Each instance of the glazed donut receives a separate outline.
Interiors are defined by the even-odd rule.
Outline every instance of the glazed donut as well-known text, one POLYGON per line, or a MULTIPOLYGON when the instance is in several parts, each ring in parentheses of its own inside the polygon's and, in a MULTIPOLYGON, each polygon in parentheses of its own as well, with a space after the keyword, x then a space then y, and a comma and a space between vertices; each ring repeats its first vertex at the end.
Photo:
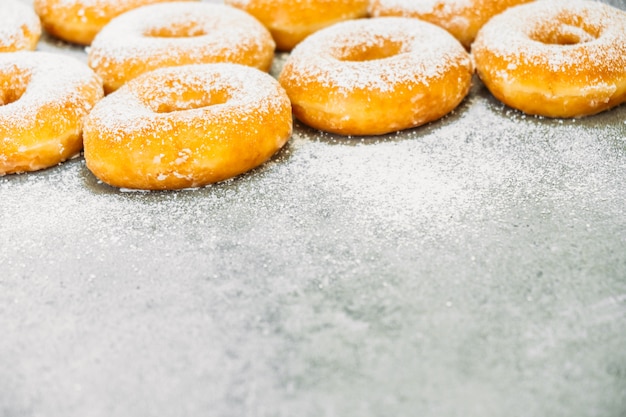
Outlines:
MULTIPOLYGON (((97 33, 113 18, 132 9, 142 6, 172 0, 34 0, 34 9, 41 19, 44 29, 53 36, 68 42, 84 45, 89 45, 97 33)), ((194 1, 192 0, 178 0, 182 1, 194 1)))
POLYGON ((494 18, 481 29, 472 49, 479 76, 486 86, 496 98, 509 106, 529 114, 550 117, 579 117, 594 114, 608 109, 626 101, 626 12, 598 2, 581 0, 554 0, 537 2, 515 7, 494 18))
POLYGON ((41 34, 41 25, 38 17, 31 8, 24 4, 13 0, 3 0, 0 4, 0 52, 10 52, 35 49, 41 34))
POLYGON ((103 95, 101 81, 86 65, 71 58, 51 53, 26 51, 0 54, 0 175, 43 169, 59 163, 77 154, 82 148, 81 132, 83 119, 96 103, 103 95))
POLYGON ((286 61, 278 79, 291 99, 295 116, 305 124, 324 131, 345 135, 378 135, 418 126, 441 117, 454 109, 468 93, 473 73, 473 66, 469 55, 458 41, 443 29, 429 23, 411 18, 388 17, 354 20, 340 23, 313 34, 296 47, 286 61))
POLYGON ((366 16, 369 0, 347 0, 341 1, 325 0, 225 0, 225 3, 241 9, 256 17, 268 28, 277 44, 277 49, 284 51, 289 51, 307 36, 321 29, 342 21, 366 16))
POLYGON ((289 99, 276 80, 268 74, 247 66, 223 63, 162 68, 142 75, 132 80, 99 102, 87 118, 84 129, 85 159, 88 167, 99 179, 115 187, 135 189, 158 190, 198 187, 233 177, 258 166, 268 159, 288 141, 292 131, 292 117, 289 99))
POLYGON ((98 34, 88 52, 88 63, 103 79, 105 90, 108 93, 117 89, 124 83, 142 73, 162 67, 178 65, 224 62, 243 64, 268 71, 273 60, 275 44, 266 28, 251 16, 244 12, 226 5, 202 3, 190 3, 174 2, 141 7, 126 13, 114 19, 98 34))
POLYGON ((419 18, 444 28, 462 43, 468 50, 479 29, 492 17, 512 6, 528 2, 533 0, 372 0, 370 5, 369 12, 372 17, 397 16, 419 18))

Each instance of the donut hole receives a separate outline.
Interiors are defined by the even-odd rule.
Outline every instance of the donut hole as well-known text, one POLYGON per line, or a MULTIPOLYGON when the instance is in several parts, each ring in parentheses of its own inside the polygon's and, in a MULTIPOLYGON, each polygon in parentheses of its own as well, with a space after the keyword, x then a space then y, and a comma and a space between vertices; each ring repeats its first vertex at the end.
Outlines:
POLYGON ((223 91, 210 93, 189 91, 187 94, 177 95, 172 95, 168 97, 162 97, 158 100, 153 101, 150 106, 155 113, 170 113, 178 111, 183 111, 208 107, 226 103, 229 98, 227 93, 223 91))
POLYGON ((156 91, 152 91, 144 100, 149 108, 156 113, 170 113, 178 111, 183 111, 208 107, 226 103, 230 99, 231 95, 227 89, 217 87, 209 89, 204 85, 193 83, 182 83, 176 80, 169 80, 165 84, 157 87, 156 91))
POLYGON ((187 38, 203 36, 207 35, 207 32, 204 27, 197 22, 187 21, 189 22, 176 22, 169 24, 166 26, 149 28, 144 34, 146 37, 161 38, 187 38))
POLYGON ((372 61, 385 59, 399 54, 402 50, 403 46, 403 42, 386 39, 381 39, 377 42, 363 43, 342 48, 335 53, 335 57, 340 61, 355 62, 372 61))
POLYGON ((3 78, 2 82, 0 85, 0 106, 10 104, 18 101, 25 93, 30 81, 30 74, 26 72, 16 72, 18 73, 10 74, 6 79, 3 78))
POLYGON ((544 24, 536 28, 530 34, 530 38, 541 43, 551 45, 560 45, 564 46, 582 44, 596 40, 600 36, 599 29, 586 23, 578 16, 563 16, 555 22, 557 23, 544 24))

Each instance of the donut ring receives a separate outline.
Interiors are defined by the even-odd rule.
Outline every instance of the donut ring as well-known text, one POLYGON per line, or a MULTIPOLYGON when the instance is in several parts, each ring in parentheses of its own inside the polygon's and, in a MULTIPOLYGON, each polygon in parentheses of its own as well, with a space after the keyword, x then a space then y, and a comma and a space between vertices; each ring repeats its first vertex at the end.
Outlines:
POLYGON ((284 51, 290 51, 297 44, 309 35, 321 29, 342 21, 366 16, 369 0, 346 0, 342 1, 328 0, 225 0, 226 4, 242 9, 259 19, 270 31, 277 45, 277 49, 284 51))
MULTIPOLYGON (((113 18, 132 9, 142 6, 172 0, 34 0, 34 9, 41 19, 44 29, 53 36, 68 42, 84 45, 89 45, 100 30, 113 18)), ((192 0, 178 0, 182 1, 194 1, 192 0)))
POLYGON ((596 1, 572 0, 562 1, 554 0, 537 2, 512 8, 488 22, 480 32, 472 48, 479 76, 487 87, 496 98, 509 106, 529 114, 550 117, 579 117, 594 114, 608 109, 626 101, 626 12, 596 1))
POLYGON ((427 22, 409 18, 389 17, 383 18, 353 20, 337 24, 313 34, 296 47, 285 63, 279 79, 291 99, 295 116, 304 123, 318 129, 343 135, 377 135, 418 126, 442 117, 456 107, 468 93, 473 72, 473 66, 469 55, 457 40, 444 30, 427 22))
POLYGON ((103 79, 105 90, 108 93, 117 89, 124 83, 142 73, 162 67, 179 65, 224 62, 243 64, 268 71, 273 60, 275 44, 269 32, 256 19, 244 12, 225 5, 202 3, 186 3, 178 2, 145 6, 126 13, 112 20, 96 37, 88 53, 88 63, 103 79))
POLYGON ((41 25, 38 17, 31 8, 24 4, 11 0, 3 0, 0 4, 0 52, 10 52, 35 49, 41 35, 41 25))
POLYGON ((28 51, 0 54, 0 175, 37 170, 53 166, 77 154, 82 148, 81 132, 83 119, 93 106, 103 95, 102 85, 98 77, 84 64, 71 58, 49 53, 28 51))
POLYGON ((88 168, 105 183, 122 188, 157 190, 197 187, 234 177, 263 163, 287 142, 292 132, 292 119, 290 101, 277 81, 268 74, 247 66, 220 63, 163 68, 139 76, 99 102, 87 118, 84 131, 85 157, 88 168))
POLYGON ((512 6, 528 2, 533 0, 398 0, 372 0, 369 11, 373 17, 396 16, 419 18, 446 29, 468 49, 480 28, 492 17, 512 6))

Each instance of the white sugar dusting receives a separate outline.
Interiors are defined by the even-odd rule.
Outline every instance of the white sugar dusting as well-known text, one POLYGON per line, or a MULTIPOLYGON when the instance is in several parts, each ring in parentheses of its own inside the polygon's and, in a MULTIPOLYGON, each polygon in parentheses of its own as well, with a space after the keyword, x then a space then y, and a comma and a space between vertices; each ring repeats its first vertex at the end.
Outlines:
POLYGON ((153 138, 161 137, 174 128, 173 120, 180 120, 200 127, 206 125, 218 126, 225 123, 245 123, 246 114, 254 113, 269 116, 286 105, 286 97, 275 79, 263 72, 249 67, 235 64, 205 64, 165 68, 156 70, 135 79, 99 102, 90 114, 88 123, 96 123, 94 129, 101 132, 115 142, 123 141, 125 137, 138 132, 153 138), (208 97, 220 92, 226 92, 228 99, 223 103, 195 108, 183 97, 190 91, 201 92, 208 97), (154 111, 164 106, 175 108, 192 107, 188 110, 160 113, 154 111))
POLYGON ((246 8, 247 6, 251 4, 252 0, 229 0, 229 4, 234 6, 238 8, 246 8))
MULTIPOLYGON (((623 415, 624 381, 626 238, 626 105, 578 121, 529 117, 500 104, 476 78, 468 98, 451 115, 422 127, 373 138, 332 136, 296 123, 292 140, 268 163, 234 179, 198 189, 169 192, 140 192, 109 187, 93 178, 82 157, 44 171, 0 177, 0 328, 2 410, 5 415, 200 415, 233 416, 425 416, 501 416, 517 409, 530 416, 623 415)), ((47 44, 63 55, 83 52, 67 45, 47 44)), ((278 54, 273 71, 275 75, 288 55, 278 54)))
POLYGON ((112 20, 96 37, 89 51, 89 60, 92 67, 106 69, 107 65, 130 63, 157 61, 173 61, 185 59, 187 63, 204 63, 218 60, 228 62, 246 63, 243 58, 246 54, 254 56, 251 62, 261 61, 268 52, 272 55, 274 46, 268 31, 256 20, 246 13, 232 7, 216 4, 184 2, 151 5, 130 11, 112 20), (181 34, 168 36, 159 36, 158 33, 182 27, 181 34))
POLYGON ((142 5, 146 5, 150 3, 155 3, 159 1, 166 1, 164 0, 126 0, 122 1, 118 0, 55 0, 55 3, 65 7, 80 6, 97 9, 103 9, 105 10, 113 5, 113 6, 125 4, 141 6, 142 5))
POLYGON ((471 7, 476 7, 471 0, 377 0, 370 3, 377 5, 373 10, 374 16, 378 16, 383 11, 393 10, 410 14, 414 13, 421 14, 429 14, 438 11, 441 13, 448 13, 452 10, 456 10, 465 9, 471 7))
POLYGON ((49 14, 54 10, 58 12, 63 11, 71 11, 76 10, 77 15, 83 23, 88 23, 87 15, 97 16, 102 19, 109 20, 114 17, 129 10, 140 7, 161 2, 180 1, 189 1, 187 0, 95 0, 34 0, 37 4, 37 8, 45 10, 49 14))
POLYGON ((285 64, 290 67, 288 82, 297 85, 307 80, 337 89, 339 94, 349 95, 353 90, 363 90, 390 91, 397 83, 410 82, 427 86, 430 80, 443 74, 452 67, 459 66, 471 67, 469 57, 458 42, 444 30, 428 23, 412 19, 391 17, 349 21, 338 24, 312 35, 296 47, 285 64), (402 45, 398 53, 386 58, 357 62, 346 61, 341 58, 345 53, 354 50, 381 47, 386 43, 396 43, 402 45))

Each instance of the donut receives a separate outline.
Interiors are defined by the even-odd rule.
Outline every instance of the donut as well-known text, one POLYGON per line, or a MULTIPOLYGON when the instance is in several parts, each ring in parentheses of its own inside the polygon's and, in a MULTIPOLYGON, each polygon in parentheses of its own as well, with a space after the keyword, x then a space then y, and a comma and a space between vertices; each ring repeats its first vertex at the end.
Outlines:
POLYGON ((0 54, 0 175, 38 170, 53 166, 79 153, 82 147, 81 135, 83 120, 94 105, 103 95, 102 84, 98 77, 83 63, 68 57, 44 52, 21 51, 12 53, 0 54))
POLYGON ((225 0, 225 3, 243 10, 254 16, 269 29, 277 45, 277 49, 283 51, 290 51, 297 44, 309 35, 321 29, 342 21, 366 16, 369 0, 345 0, 341 1, 327 0, 225 0))
MULTIPOLYGON (((41 19, 43 27, 50 34, 65 41, 82 45, 89 45, 97 33, 113 18, 132 9, 142 6, 172 0, 34 0, 34 9, 41 19)), ((179 0, 183 1, 194 1, 192 0, 179 0)))
POLYGON ((268 30, 254 18, 245 12, 229 6, 219 4, 174 2, 145 6, 128 12, 114 19, 97 35, 88 51, 88 64, 102 77, 106 93, 114 91, 127 81, 145 72, 167 66, 222 62, 243 64, 268 71, 273 60, 275 44, 268 30))
POLYGON ((35 49, 41 35, 41 25, 38 17, 31 8, 24 4, 13 0, 3 0, 0 4, 0 52, 10 52, 35 49))
POLYGON ((556 118, 570 118, 587 116, 606 110, 626 101, 626 12, 600 2, 581 0, 554 0, 537 2, 514 7, 495 17, 480 30, 472 49, 479 77, 492 94, 504 104, 528 114, 556 118))
POLYGON ((292 133, 292 117, 289 99, 276 80, 268 74, 254 68, 237 64, 217 63, 162 68, 144 74, 132 80, 99 102, 87 118, 84 130, 84 154, 87 166, 96 177, 114 187, 134 189, 160 190, 198 187, 231 178, 258 166, 267 160, 287 142, 292 133))
POLYGON ((369 9, 370 15, 374 17, 397 16, 419 18, 444 28, 462 43, 468 50, 479 29, 492 17, 512 6, 528 2, 533 0, 372 0, 369 9))
POLYGON ((429 23, 412 18, 386 17, 342 22, 311 35, 296 47, 287 59, 279 76, 279 81, 285 89, 292 102, 294 114, 300 121, 317 129, 342 135, 378 135, 418 126, 437 119, 452 111, 469 92, 473 70, 470 56, 458 41, 443 29, 429 23))

